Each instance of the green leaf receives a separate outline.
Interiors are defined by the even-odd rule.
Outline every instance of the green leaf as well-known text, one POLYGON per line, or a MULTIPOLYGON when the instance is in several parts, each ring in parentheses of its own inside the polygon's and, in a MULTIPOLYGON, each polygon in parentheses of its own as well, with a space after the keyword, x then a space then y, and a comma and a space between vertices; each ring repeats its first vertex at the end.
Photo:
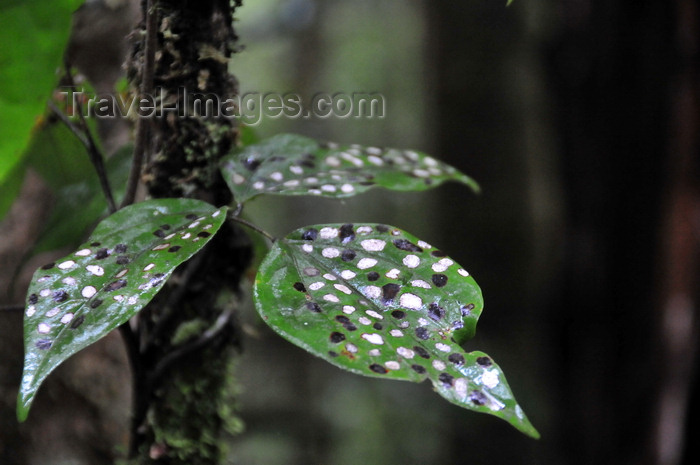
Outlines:
POLYGON ((37 270, 32 279, 27 296, 24 325, 25 359, 17 412, 20 421, 25 420, 36 392, 46 377, 60 364, 73 354, 95 342, 139 312, 157 293, 177 266, 187 260, 204 246, 218 230, 226 216, 226 206, 219 209, 200 201, 188 199, 161 199, 144 202, 125 208, 103 220, 80 250, 37 270))
POLYGON ((0 7, 0 72, 0 182, 4 179, 11 169, 20 162, 32 128, 44 109, 46 101, 57 81, 56 70, 60 65, 62 56, 68 40, 71 22, 71 13, 83 2, 75 0, 35 0, 22 2, 4 2, 0 7))
POLYGON ((352 196, 374 187, 380 187, 400 191, 423 191, 450 180, 461 182, 478 191, 478 186, 475 181, 450 166, 420 152, 394 149, 382 149, 377 147, 343 146, 333 143, 321 144, 312 139, 298 135, 282 134, 265 140, 259 144, 249 145, 224 158, 222 166, 223 175, 237 201, 241 203, 259 194, 298 195, 312 195, 339 198, 352 196))
MULTIPOLYGON (((64 247, 74 247, 85 237, 87 233, 98 221, 100 217, 108 213, 107 203, 98 178, 94 171, 83 180, 60 188, 56 193, 56 203, 33 251, 37 253, 64 247)), ((133 149, 133 144, 127 144, 120 149, 106 162, 105 166, 115 199, 118 203, 123 196, 125 190, 131 164, 133 149)))
POLYGON ((488 355, 477 351, 466 354, 459 345, 472 337, 483 306, 481 291, 469 273, 440 250, 397 228, 376 224, 331 224, 302 228, 277 241, 263 262, 256 278, 254 292, 256 307, 265 322, 289 341, 339 367, 361 375, 418 382, 430 379, 435 389, 450 402, 466 408, 500 417, 527 435, 539 437, 516 401, 499 366, 488 355))

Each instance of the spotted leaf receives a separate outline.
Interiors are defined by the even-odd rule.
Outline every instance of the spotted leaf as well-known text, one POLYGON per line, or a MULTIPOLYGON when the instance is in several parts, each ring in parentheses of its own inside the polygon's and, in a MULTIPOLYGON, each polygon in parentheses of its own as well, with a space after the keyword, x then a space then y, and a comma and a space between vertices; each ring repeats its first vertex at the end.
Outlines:
POLYGON ((226 207, 218 209, 204 202, 188 199, 162 199, 148 201, 125 208, 103 220, 86 242, 75 252, 53 263, 46 264, 36 271, 29 286, 24 321, 25 362, 18 402, 18 419, 25 420, 36 392, 43 381, 55 368, 70 356, 100 339, 141 310, 157 293, 177 266, 187 260, 204 246, 218 230, 226 216, 226 207))
POLYGON ((474 335, 477 320, 483 308, 482 292, 469 273, 440 250, 399 229, 377 224, 316 225, 297 230, 275 243, 260 267, 254 290, 257 310, 268 325, 291 342, 343 369, 362 375, 419 382, 428 378, 439 393, 449 401, 466 408, 498 416, 529 436, 538 437, 537 433, 512 395, 502 371, 490 357, 481 352, 466 353, 459 345, 474 335))
POLYGON ((282 134, 243 148, 225 158, 222 167, 223 174, 238 202, 243 202, 259 194, 298 195, 312 195, 338 198, 349 197, 375 187, 382 187, 399 191, 423 191, 447 181, 457 181, 466 184, 477 192, 479 188, 475 181, 450 166, 420 152, 353 145, 343 146, 333 143, 322 144, 312 139, 298 135, 282 134))

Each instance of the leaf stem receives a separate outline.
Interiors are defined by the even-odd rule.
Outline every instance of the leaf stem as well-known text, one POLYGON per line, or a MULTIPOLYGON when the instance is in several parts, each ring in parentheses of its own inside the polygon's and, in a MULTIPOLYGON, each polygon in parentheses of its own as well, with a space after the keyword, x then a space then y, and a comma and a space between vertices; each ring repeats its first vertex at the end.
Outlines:
POLYGON ((266 231, 254 224, 237 216, 233 215, 228 215, 228 218, 233 221, 241 224, 257 232, 262 235, 274 243, 278 239, 266 231))
MULTIPOLYGON (((139 182, 143 163, 150 151, 150 138, 151 120, 144 117, 139 117, 137 123, 136 138, 132 164, 130 172, 125 196, 121 204, 121 208, 125 207, 134 203, 139 182)), ((155 67, 155 52, 157 45, 157 25, 158 17, 157 10, 154 4, 156 0, 147 0, 146 15, 146 33, 144 51, 144 62, 140 90, 140 96, 153 95, 155 67)))

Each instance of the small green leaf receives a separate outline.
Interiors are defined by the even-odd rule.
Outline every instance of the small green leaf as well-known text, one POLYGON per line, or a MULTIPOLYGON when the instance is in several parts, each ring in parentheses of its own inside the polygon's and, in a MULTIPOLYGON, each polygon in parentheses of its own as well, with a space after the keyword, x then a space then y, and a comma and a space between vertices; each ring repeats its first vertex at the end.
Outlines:
POLYGON ((331 224, 302 228, 277 241, 263 262, 256 279, 254 292, 256 307, 265 322, 281 335, 295 344, 339 367, 361 375, 419 382, 429 378, 435 389, 449 401, 463 407, 502 418, 521 431, 533 437, 539 437, 513 396, 500 367, 488 355, 477 351, 466 354, 459 345, 472 337, 483 306, 481 291, 469 273, 440 250, 397 228, 375 224, 331 224))
POLYGON ((157 293, 177 266, 187 260, 204 246, 218 230, 226 216, 226 206, 219 209, 200 201, 188 199, 160 199, 145 202, 122 209, 101 222, 87 241, 79 250, 53 263, 45 265, 35 272, 28 291, 24 323, 25 361, 18 401, 18 417, 22 422, 26 417, 36 392, 45 378, 60 364, 73 354, 97 341, 141 310, 157 293))
POLYGON ((237 201, 241 203, 259 194, 298 195, 312 195, 339 198, 352 196, 374 187, 380 187, 400 191, 423 191, 450 180, 461 182, 478 191, 478 186, 475 181, 450 166, 422 153, 410 150, 384 149, 376 147, 343 146, 333 143, 321 144, 311 138, 290 134, 281 134, 265 140, 260 143, 247 146, 226 157, 222 165, 222 172, 237 201))

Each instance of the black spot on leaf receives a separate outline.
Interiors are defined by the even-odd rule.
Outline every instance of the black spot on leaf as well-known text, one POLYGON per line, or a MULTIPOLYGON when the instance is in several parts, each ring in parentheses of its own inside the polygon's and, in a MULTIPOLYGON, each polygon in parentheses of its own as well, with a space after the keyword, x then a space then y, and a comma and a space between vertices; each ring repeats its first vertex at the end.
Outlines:
POLYGON ((397 319, 401 319, 405 318, 406 315, 405 312, 404 312, 400 310, 395 310, 391 312, 391 314, 392 316, 397 319))
POLYGON ((428 330, 424 327, 418 327, 420 328, 416 328, 415 332, 417 337, 422 340, 426 340, 430 338, 428 330))
POLYGON ((38 349, 43 350, 49 350, 52 345, 52 341, 49 339, 38 339, 35 344, 38 349))
POLYGON ((102 248, 97 251, 95 255, 95 259, 99 260, 107 258, 110 255, 108 249, 106 248, 102 248))
POLYGON ((313 302, 307 302, 306 305, 307 308, 311 311, 316 313, 320 313, 322 312, 321 308, 317 303, 313 302))
POLYGON ((389 227, 385 225, 381 224, 376 226, 377 231, 384 233, 388 232, 389 231, 389 227))
POLYGON ((377 322, 373 324, 373 327, 374 329, 379 331, 383 329, 383 326, 379 323, 377 322))
POLYGON ((297 282, 293 284, 294 289, 295 289, 300 292, 306 292, 306 289, 303 283, 299 282, 297 282))
POLYGON ((105 292, 111 292, 122 288, 127 286, 127 281, 125 280, 118 280, 107 285, 104 289, 105 292))
POLYGON ((482 357, 478 357, 476 360, 477 364, 484 367, 488 367, 492 365, 492 361, 489 357, 483 356, 482 357))
POLYGON ((422 366, 417 364, 412 364, 411 367, 416 373, 420 374, 424 374, 426 373, 426 369, 422 366))
POLYGON ((376 373, 381 374, 385 374, 389 371, 387 369, 382 366, 378 364, 371 364, 369 367, 370 370, 376 373))
POLYGON ((419 356, 425 359, 429 359, 430 355, 428 351, 424 348, 420 346, 414 346, 413 349, 419 356))
POLYGON ((253 157, 248 157, 243 163, 244 167, 250 171, 254 171, 260 166, 261 162, 260 160, 256 159, 253 157))
POLYGON ((55 302, 59 303, 68 300, 69 296, 67 292, 63 290, 58 290, 53 293, 52 298, 55 302))
POLYGON ((303 232, 302 236, 301 236, 303 240, 315 240, 318 236, 318 230, 314 228, 310 228, 303 232))
POLYGON ((438 320, 442 319, 445 315, 445 310, 436 303, 435 304, 434 302, 429 304, 428 312, 430 317, 437 321, 438 320))
POLYGON ((90 245, 94 247, 98 247, 102 244, 99 242, 94 242, 90 244, 90 245))
POLYGON ((345 335, 339 332, 332 332, 330 336, 330 341, 333 343, 339 343, 345 340, 346 339, 345 335))
POLYGON ((55 265, 55 263, 53 262, 45 264, 40 268, 43 270, 47 270, 52 269, 55 265))
POLYGON ((422 252, 423 250, 422 248, 416 245, 405 239, 396 239, 392 242, 398 249, 411 252, 422 252))
POLYGON ((152 234, 160 238, 162 238, 166 236, 165 232, 163 230, 159 229, 155 230, 152 234))
POLYGON ((373 282, 378 280, 380 275, 376 271, 372 271, 368 273, 367 278, 369 281, 373 282))
POLYGON ((89 304, 90 308, 94 309, 100 306, 103 302, 103 300, 99 299, 95 299, 89 304))
POLYGON ((350 319, 347 317, 343 315, 338 315, 335 317, 336 321, 337 321, 343 324, 345 324, 350 323, 350 319))
POLYGON ((444 287, 448 281, 448 277, 446 275, 442 274, 433 274, 432 277, 432 281, 435 285, 437 287, 444 287))
POLYGON ((181 246, 176 246, 178 245, 174 246, 173 246, 168 249, 168 252, 176 252, 180 250, 181 248, 181 246))
POLYGON ((454 378, 452 375, 442 372, 438 377, 438 378, 442 383, 448 387, 452 385, 454 378))
POLYGON ((85 317, 82 315, 81 315, 76 318, 73 319, 69 327, 71 329, 77 329, 84 321, 85 317))
POLYGON ((196 214, 192 213, 185 215, 185 218, 189 220, 193 220, 197 218, 198 216, 196 214))
POLYGON ((343 224, 339 229, 339 235, 342 244, 346 244, 350 242, 355 239, 354 224, 343 224))
POLYGON ((471 392, 469 396, 469 400, 474 404, 478 406, 482 406, 486 404, 488 400, 486 396, 483 392, 476 390, 475 390, 471 392))
POLYGON ((339 354, 337 352, 333 351, 328 351, 328 355, 333 358, 338 357, 339 354))
POLYGON ((116 263, 120 265, 124 265, 129 263, 130 261, 130 260, 127 256, 123 255, 121 255, 116 258, 116 263))
POLYGON ((346 262, 349 262, 353 260, 356 256, 356 252, 352 250, 348 249, 347 249, 342 252, 341 259, 346 262))
POLYGON ((37 303, 38 301, 38 295, 36 294, 31 294, 28 298, 28 303, 32 305, 37 303))
POLYGON ((431 252, 431 255, 439 258, 446 257, 447 255, 446 253, 440 250, 436 250, 431 252))
POLYGON ((457 353, 453 353, 448 356, 448 360, 456 365, 462 365, 466 362, 464 358, 461 354, 457 353))
POLYGON ((382 287, 382 300, 385 305, 391 302, 395 297, 400 289, 400 285, 393 283, 388 283, 382 287))
POLYGON ((465 305, 461 308, 461 312, 462 316, 467 316, 471 314, 471 309, 472 311, 475 307, 475 305, 470 303, 471 304, 465 305))
POLYGON ((212 234, 206 231, 202 231, 197 234, 197 237, 204 238, 206 238, 210 236, 212 234))
MULTIPOLYGON (((127 245, 123 244, 117 244, 114 248, 114 252, 117 253, 125 253, 127 250, 127 245)), ((160 227, 164 229, 168 229, 171 227, 168 225, 164 225, 160 227)))
POLYGON ((461 329, 464 327, 464 323, 462 321, 458 320, 457 320, 452 323, 452 329, 456 331, 457 330, 461 329))

